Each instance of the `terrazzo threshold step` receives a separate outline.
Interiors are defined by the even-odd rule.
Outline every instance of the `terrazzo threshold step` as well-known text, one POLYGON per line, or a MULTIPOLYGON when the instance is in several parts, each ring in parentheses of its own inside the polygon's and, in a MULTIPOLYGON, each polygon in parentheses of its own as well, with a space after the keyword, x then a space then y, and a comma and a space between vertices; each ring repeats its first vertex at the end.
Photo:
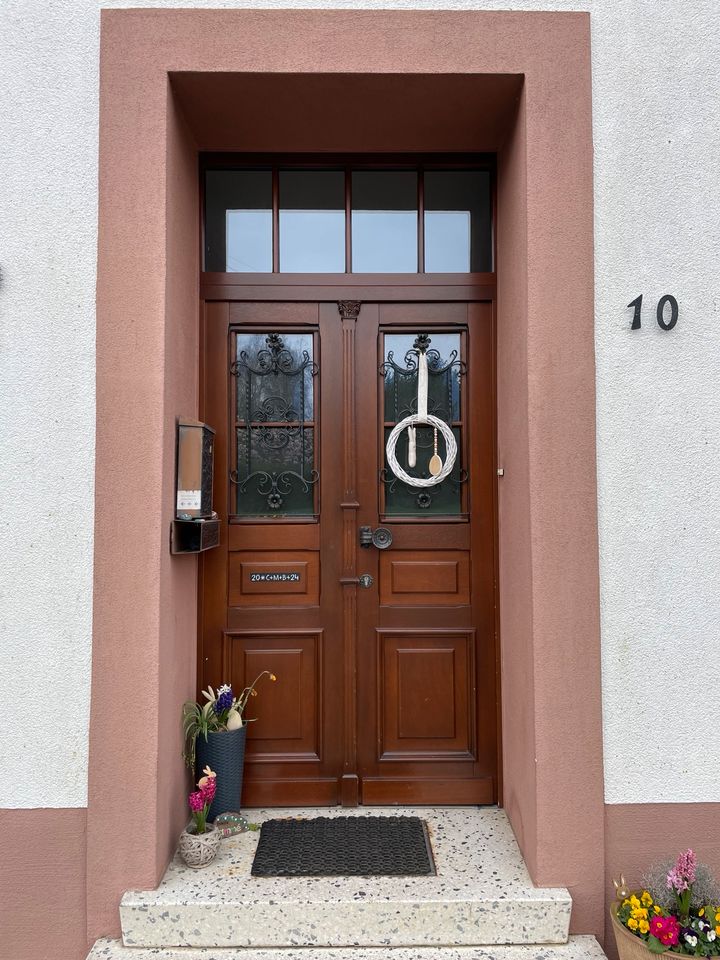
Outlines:
POLYGON ((496 946, 478 947, 375 947, 258 949, 216 948, 127 948, 118 940, 98 940, 86 960, 608 960, 597 940, 591 936, 572 936, 567 943, 555 945, 496 946))
POLYGON ((256 822, 279 817, 343 816, 419 816, 427 822, 437 875, 416 877, 306 877, 280 878, 252 877, 250 872, 259 833, 245 833, 223 841, 215 861, 202 871, 189 870, 176 855, 157 890, 125 893, 120 906, 123 943, 128 947, 284 948, 380 947, 415 947, 480 946, 496 944, 564 944, 568 938, 572 901, 566 888, 534 888, 504 811, 494 807, 416 808, 336 808, 324 810, 252 810, 247 813, 256 822))

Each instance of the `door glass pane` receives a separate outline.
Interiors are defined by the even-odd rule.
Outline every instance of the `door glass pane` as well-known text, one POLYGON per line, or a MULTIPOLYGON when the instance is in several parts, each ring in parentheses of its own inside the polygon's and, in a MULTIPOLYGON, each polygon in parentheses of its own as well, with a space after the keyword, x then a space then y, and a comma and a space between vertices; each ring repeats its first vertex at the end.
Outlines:
POLYGON ((268 170, 207 170, 206 175, 205 208, 205 270, 223 272, 272 272, 272 173, 268 170))
POLYGON ((345 200, 344 173, 340 171, 281 171, 279 175, 280 201, 280 272, 309 272, 332 273, 345 271, 345 200))
POLYGON ((352 176, 352 271, 371 273, 414 273, 418 271, 417 173, 413 171, 353 171, 352 176))
POLYGON ((489 172, 484 171, 426 171, 424 182, 424 202, 425 272, 483 272, 492 270, 492 240, 489 172))
MULTIPOLYGON (((417 488, 397 478, 392 472, 386 460, 382 477, 385 491, 385 515, 456 515, 462 512, 462 484, 466 479, 466 473, 462 468, 462 418, 460 380, 463 370, 460 333, 429 333, 428 356, 428 412, 451 425, 458 447, 458 453, 452 473, 439 484, 429 487, 417 488)), ((417 393, 418 387, 416 333, 404 334, 385 334, 383 338, 384 360, 381 368, 384 379, 384 426, 385 446, 393 425, 417 411, 417 393)), ((429 463, 434 451, 434 427, 418 426, 416 434, 416 465, 411 467, 409 461, 409 436, 406 429, 400 436, 395 451, 399 465, 411 476, 429 478, 429 463)), ((444 462, 446 454, 444 439, 438 431, 438 453, 444 462)))
POLYGON ((315 511, 315 489, 319 476, 315 468, 314 378, 318 369, 313 360, 313 336, 309 333, 285 333, 281 334, 243 333, 236 335, 236 359, 230 370, 236 380, 236 467, 230 475, 236 487, 236 514, 249 516, 313 515, 315 511))

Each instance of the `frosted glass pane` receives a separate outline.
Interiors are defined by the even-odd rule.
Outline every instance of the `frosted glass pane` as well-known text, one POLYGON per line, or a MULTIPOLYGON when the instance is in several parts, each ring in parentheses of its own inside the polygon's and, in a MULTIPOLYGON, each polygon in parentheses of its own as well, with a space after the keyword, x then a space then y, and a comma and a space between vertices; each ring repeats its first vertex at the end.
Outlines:
POLYGON ((425 272, 456 272, 461 273, 491 271, 493 267, 490 175, 487 171, 469 170, 446 170, 442 171, 426 171, 424 183, 425 215, 424 222, 425 244, 425 272))
POLYGON ((456 211, 442 212, 432 211, 425 213, 425 272, 470 272, 471 226, 470 211, 456 211))
POLYGON ((226 272, 272 272, 272 213, 268 210, 226 210, 226 272))
POLYGON ((417 214, 398 211, 352 211, 352 272, 382 273, 389 272, 417 272, 418 267, 417 254, 417 214))
POLYGON ((272 174, 270 170, 236 170, 226 169, 206 171, 205 212, 205 270, 223 272, 272 272, 272 174))
POLYGON ((415 273, 418 269, 417 246, 417 173, 413 171, 354 171, 352 177, 352 272, 381 273, 415 273))
POLYGON ((280 272, 345 272, 345 211, 315 210, 280 210, 280 272))
POLYGON ((336 273, 345 271, 345 198, 344 175, 343 171, 312 171, 290 170, 279 173, 280 199, 280 272, 305 272, 336 273))

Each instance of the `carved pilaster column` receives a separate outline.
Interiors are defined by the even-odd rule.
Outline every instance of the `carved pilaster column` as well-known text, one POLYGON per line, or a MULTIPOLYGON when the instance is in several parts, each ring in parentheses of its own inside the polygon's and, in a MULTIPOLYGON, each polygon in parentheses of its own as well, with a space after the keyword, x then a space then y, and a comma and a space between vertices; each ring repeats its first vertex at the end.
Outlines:
POLYGON ((341 803, 346 806, 356 806, 359 801, 359 784, 357 756, 357 683, 356 674, 357 652, 357 519, 359 504, 357 500, 356 437, 355 346, 356 323, 361 307, 360 301, 338 301, 338 307, 342 324, 343 410, 343 495, 341 506, 343 513, 343 541, 342 560, 344 659, 346 665, 344 697, 344 762, 341 789, 341 803))

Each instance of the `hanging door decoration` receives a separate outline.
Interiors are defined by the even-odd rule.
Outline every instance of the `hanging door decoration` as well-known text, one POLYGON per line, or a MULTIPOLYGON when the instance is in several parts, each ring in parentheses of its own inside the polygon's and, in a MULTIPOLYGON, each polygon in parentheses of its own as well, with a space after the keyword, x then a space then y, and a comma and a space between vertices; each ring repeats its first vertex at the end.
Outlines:
MULTIPOLYGON (((467 479, 467 474, 457 469, 458 444, 456 436, 460 412, 460 379, 466 367, 458 357, 457 346, 448 350, 444 359, 439 349, 431 347, 432 339, 428 334, 417 334, 411 349, 406 350, 402 366, 396 362, 394 349, 389 349, 379 370, 385 381, 385 423, 391 416, 394 424, 386 440, 386 464, 393 477, 388 478, 386 469, 380 474, 391 494, 399 481, 404 487, 425 490, 416 496, 415 505, 421 509, 428 509, 433 503, 432 488, 440 487, 446 479, 451 478, 455 487, 467 479)), ((453 339, 460 338, 444 335, 441 340, 453 339)), ((386 342, 398 338, 386 337, 386 342)))
POLYGON ((315 490, 320 474, 315 468, 317 433, 315 419, 314 379, 319 371, 313 359, 313 335, 309 333, 268 334, 236 333, 236 358, 229 370, 236 379, 235 425, 237 466, 229 475, 237 490, 236 515, 254 516, 273 515, 312 515, 316 513, 315 490))

